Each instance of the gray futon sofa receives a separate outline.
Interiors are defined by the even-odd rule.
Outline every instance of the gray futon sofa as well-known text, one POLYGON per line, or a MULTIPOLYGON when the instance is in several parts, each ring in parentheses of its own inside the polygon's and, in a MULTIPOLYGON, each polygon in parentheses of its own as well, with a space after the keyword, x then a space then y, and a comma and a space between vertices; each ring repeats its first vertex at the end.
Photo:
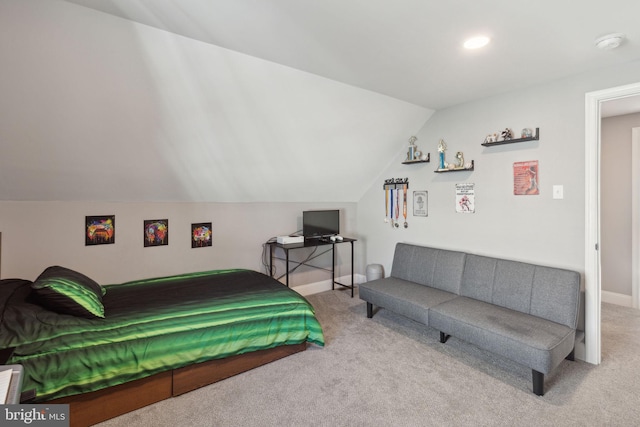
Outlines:
POLYGON ((580 301, 580 276, 577 272, 455 251, 398 243, 396 247, 390 277, 359 284, 359 297, 367 303, 367 317, 372 318, 374 305, 402 315, 440 331, 440 341, 444 344, 450 335, 507 358, 532 369, 533 391, 536 395, 544 395, 544 375, 549 373, 566 358, 572 361, 580 301))

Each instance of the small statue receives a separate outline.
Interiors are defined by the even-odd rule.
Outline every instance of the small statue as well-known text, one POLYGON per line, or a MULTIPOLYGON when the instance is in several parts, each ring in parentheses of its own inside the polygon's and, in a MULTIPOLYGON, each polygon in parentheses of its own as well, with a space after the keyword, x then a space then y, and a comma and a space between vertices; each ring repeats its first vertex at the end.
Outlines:
POLYGON ((415 142, 417 139, 417 137, 413 136, 409 139, 409 143, 410 143, 406 161, 414 161, 416 157, 417 147, 415 146, 415 142))
POLYGON ((465 166, 464 160, 463 153, 459 151, 459 152, 456 153, 456 156, 455 156, 458 163, 457 162, 456 168, 458 168, 463 169, 465 166))
POLYGON ((487 143, 494 143, 496 142, 498 137, 496 133, 494 133, 486 136, 484 142, 487 143))
POLYGON ((513 133, 511 129, 507 128, 503 131, 502 131, 500 136, 501 140, 505 140, 503 141, 509 140, 513 138, 513 133))
POLYGON ((439 169, 444 169, 446 168, 445 159, 445 152, 447 148, 446 144, 443 139, 440 139, 438 145, 439 158, 440 162, 439 169))

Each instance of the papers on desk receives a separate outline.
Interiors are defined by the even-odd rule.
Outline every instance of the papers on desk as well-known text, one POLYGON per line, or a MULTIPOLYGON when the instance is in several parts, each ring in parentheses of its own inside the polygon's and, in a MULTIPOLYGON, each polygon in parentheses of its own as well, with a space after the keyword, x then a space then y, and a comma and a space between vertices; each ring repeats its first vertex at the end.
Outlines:
POLYGON ((7 397, 12 377, 13 372, 11 368, 6 370, 0 371, 0 404, 5 404, 7 400, 7 397))

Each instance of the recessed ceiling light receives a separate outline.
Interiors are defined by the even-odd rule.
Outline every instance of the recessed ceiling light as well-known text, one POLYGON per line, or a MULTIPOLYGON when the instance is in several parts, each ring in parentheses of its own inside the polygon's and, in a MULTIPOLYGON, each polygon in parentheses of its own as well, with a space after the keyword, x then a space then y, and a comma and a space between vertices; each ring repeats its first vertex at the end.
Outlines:
POLYGON ((595 46, 601 49, 605 50, 609 50, 617 48, 624 41, 625 35, 621 33, 613 33, 597 38, 595 41, 595 46))
POLYGON ((464 47, 467 49, 475 49, 480 48, 486 46, 489 42, 490 41, 489 37, 483 36, 477 36, 467 39, 464 43, 464 47))

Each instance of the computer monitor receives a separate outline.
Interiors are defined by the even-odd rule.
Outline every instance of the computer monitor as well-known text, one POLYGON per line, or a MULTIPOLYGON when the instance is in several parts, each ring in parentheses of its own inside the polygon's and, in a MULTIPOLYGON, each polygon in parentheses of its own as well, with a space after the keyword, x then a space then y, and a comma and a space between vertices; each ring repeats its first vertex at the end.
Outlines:
POLYGON ((313 211, 303 211, 303 235, 305 239, 320 238, 340 234, 340 219, 339 210, 315 210, 313 211))

